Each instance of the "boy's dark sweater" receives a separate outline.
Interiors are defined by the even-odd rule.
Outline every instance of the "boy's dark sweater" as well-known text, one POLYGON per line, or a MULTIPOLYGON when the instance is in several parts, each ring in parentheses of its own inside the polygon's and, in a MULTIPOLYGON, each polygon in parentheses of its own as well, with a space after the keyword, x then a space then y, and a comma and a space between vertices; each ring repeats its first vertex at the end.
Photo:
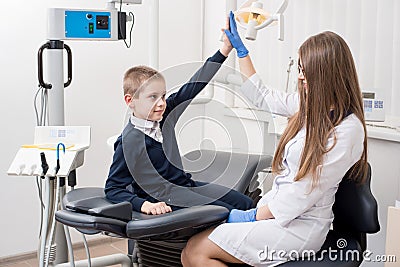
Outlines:
POLYGON ((190 173, 185 173, 183 168, 175 134, 175 126, 178 119, 193 99, 208 83, 219 69, 226 58, 218 50, 213 56, 209 58, 204 64, 192 77, 189 82, 182 86, 179 91, 173 94, 166 99, 167 105, 163 118, 160 122, 163 138, 163 143, 158 142, 137 129, 130 122, 125 128, 121 136, 120 135, 114 145, 114 153, 113 160, 105 186, 106 198, 115 203, 126 201, 131 202, 134 211, 140 211, 142 206, 145 201, 156 202, 160 201, 171 202, 173 195, 171 192, 173 185, 188 187, 195 186, 190 173), (127 187, 131 185, 132 191, 127 187))

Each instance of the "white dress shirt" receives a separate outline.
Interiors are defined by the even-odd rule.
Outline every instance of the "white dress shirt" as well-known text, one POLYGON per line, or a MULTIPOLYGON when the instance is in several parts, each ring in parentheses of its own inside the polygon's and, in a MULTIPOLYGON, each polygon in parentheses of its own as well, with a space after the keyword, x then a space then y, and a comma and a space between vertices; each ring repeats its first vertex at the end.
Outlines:
POLYGON ((163 142, 162 131, 161 133, 160 125, 158 121, 152 121, 139 118, 138 118, 133 115, 131 115, 130 121, 133 126, 137 129, 141 131, 148 136, 161 143, 163 142))

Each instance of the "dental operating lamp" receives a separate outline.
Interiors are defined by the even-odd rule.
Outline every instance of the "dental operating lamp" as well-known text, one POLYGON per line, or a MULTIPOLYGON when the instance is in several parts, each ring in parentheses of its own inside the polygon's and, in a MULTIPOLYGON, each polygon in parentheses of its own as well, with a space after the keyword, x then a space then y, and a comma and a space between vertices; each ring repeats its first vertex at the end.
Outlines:
POLYGON ((249 0, 242 5, 238 10, 234 12, 235 18, 238 25, 242 28, 246 29, 245 38, 249 40, 255 40, 257 35, 257 31, 275 23, 278 23, 278 39, 283 42, 284 38, 284 18, 283 14, 286 9, 288 4, 288 0, 284 0, 281 4, 277 11, 272 15, 263 9, 263 5, 261 1, 255 0, 249 0))

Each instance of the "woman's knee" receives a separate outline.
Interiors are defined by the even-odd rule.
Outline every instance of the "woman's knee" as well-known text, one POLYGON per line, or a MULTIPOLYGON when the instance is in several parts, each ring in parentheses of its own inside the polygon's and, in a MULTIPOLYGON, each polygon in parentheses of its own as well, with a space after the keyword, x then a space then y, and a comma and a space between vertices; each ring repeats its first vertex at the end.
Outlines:
POLYGON ((193 237, 189 239, 183 251, 184 251, 185 255, 183 256, 188 257, 191 255, 199 255, 196 252, 199 246, 199 238, 197 236, 193 236, 193 237))
POLYGON ((181 262, 184 267, 189 267, 191 266, 190 259, 190 253, 188 252, 186 247, 182 250, 181 255, 181 262))
MULTIPOLYGON (((200 253, 195 252, 198 250, 199 245, 199 242, 198 244, 197 239, 195 239, 192 237, 187 243, 183 250, 182 249, 181 257, 181 261, 184 267, 192 267, 197 265, 195 264, 199 262, 199 259, 197 258, 201 257, 200 253)), ((199 250, 200 252, 201 250, 201 249, 199 250)))
POLYGON ((206 259, 207 246, 208 236, 211 230, 212 229, 209 229, 194 236, 189 239, 186 245, 181 254, 181 259, 183 266, 195 266, 202 261, 201 259, 205 257, 206 259))

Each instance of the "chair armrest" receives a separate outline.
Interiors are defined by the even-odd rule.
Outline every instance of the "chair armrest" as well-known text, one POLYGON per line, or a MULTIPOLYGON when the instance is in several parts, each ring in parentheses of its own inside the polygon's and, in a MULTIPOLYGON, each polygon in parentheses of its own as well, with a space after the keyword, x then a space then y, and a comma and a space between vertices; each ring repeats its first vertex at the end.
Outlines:
POLYGON ((127 222, 131 220, 132 216, 132 207, 131 203, 127 202, 116 203, 116 204, 111 203, 106 199, 102 197, 92 197, 94 198, 89 198, 71 202, 66 205, 66 208, 72 210, 82 213, 86 213, 90 215, 101 217, 112 218, 123 221, 127 222))
POLYGON ((131 220, 132 216, 132 207, 131 203, 127 202, 123 202, 115 204, 111 202, 105 198, 104 189, 102 188, 86 187, 88 188, 82 188, 71 191, 64 197, 63 202, 64 207, 67 209, 100 217, 115 218, 113 219, 121 220, 127 222, 131 220))
POLYGON ((109 218, 103 217, 99 217, 68 210, 60 210, 55 212, 55 217, 57 221, 65 225, 76 228, 79 231, 86 234, 96 234, 102 232, 112 233, 120 237, 126 238, 125 230, 127 223, 120 220, 109 218))
POLYGON ((229 214, 229 210, 225 207, 213 205, 207 205, 203 206, 195 206, 178 210, 160 215, 148 215, 141 213, 133 212, 133 220, 127 223, 126 233, 129 238, 140 240, 138 239, 159 240, 172 239, 175 237, 182 239, 189 237, 198 232, 213 225, 217 225, 225 221, 229 214))

